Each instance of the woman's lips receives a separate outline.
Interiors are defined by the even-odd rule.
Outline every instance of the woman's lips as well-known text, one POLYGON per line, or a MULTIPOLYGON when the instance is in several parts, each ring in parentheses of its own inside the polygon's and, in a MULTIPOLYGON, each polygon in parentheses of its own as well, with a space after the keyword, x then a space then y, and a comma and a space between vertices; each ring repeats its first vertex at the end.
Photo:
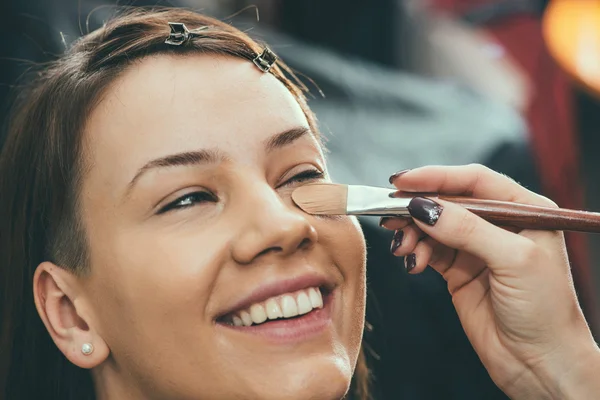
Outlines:
POLYGON ((273 320, 269 320, 260 324, 248 326, 236 326, 226 322, 218 322, 218 326, 238 332, 261 337, 273 343, 284 344, 305 341, 321 334, 331 326, 332 322, 331 316, 335 292, 336 291, 323 294, 323 307, 314 309, 308 313, 290 318, 285 318, 273 320))

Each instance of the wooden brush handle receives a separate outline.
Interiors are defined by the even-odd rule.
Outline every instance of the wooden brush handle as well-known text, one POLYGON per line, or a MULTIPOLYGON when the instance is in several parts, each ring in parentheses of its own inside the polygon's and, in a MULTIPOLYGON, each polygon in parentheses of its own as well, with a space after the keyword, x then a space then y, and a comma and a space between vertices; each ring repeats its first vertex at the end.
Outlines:
POLYGON ((496 225, 503 226, 510 226, 525 229, 550 230, 572 231, 600 233, 600 213, 581 211, 566 209, 536 206, 507 202, 463 197, 445 196, 439 196, 440 199, 449 201, 458 204, 484 219, 496 225))

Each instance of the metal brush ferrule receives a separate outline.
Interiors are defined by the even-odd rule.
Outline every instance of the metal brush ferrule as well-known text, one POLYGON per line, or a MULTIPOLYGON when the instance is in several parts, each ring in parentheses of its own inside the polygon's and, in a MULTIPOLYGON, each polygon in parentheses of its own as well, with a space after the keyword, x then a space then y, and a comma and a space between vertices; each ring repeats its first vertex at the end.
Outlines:
POLYGON ((353 185, 348 185, 347 206, 347 215, 354 215, 389 216, 410 216, 407 208, 410 201, 414 197, 393 197, 398 191, 393 189, 353 185))

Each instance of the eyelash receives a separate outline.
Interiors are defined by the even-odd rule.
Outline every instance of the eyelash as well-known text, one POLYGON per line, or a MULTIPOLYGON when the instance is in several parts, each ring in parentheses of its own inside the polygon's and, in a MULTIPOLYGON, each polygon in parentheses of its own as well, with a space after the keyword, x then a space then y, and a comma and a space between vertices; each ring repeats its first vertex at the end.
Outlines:
POLYGON ((315 169, 309 169, 304 171, 297 174, 285 182, 280 186, 286 186, 292 183, 301 183, 306 181, 322 179, 324 178, 324 174, 322 171, 315 169))
POLYGON ((209 192, 205 191, 197 191, 195 192, 189 193, 183 196, 168 204, 159 210, 158 214, 162 214, 166 213, 170 211, 179 210, 191 207, 196 204, 205 202, 209 201, 214 202, 218 200, 215 195, 209 192), (187 204, 181 204, 185 202, 187 204))
MULTIPOLYGON (((196 204, 208 201, 214 202, 218 200, 215 195, 207 191, 197 191, 185 195, 168 204, 159 210, 158 214, 166 213, 170 211, 179 210, 191 207, 196 204), (187 204, 180 204, 185 202, 187 204)), ((279 186, 287 186, 293 183, 300 183, 313 180, 324 179, 324 173, 316 169, 310 169, 299 173, 288 180, 279 186)))

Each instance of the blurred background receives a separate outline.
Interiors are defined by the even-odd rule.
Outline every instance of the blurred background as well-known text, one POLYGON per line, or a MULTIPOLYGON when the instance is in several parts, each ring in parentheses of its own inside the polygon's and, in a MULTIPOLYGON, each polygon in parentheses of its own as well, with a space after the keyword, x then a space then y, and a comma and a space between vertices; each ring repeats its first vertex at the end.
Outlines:
MULTIPOLYGON (((98 27, 124 5, 189 7, 228 21, 261 40, 265 40, 276 53, 303 76, 312 91, 310 103, 328 140, 330 169, 335 180, 346 183, 388 186, 388 176, 398 170, 429 164, 482 163, 555 200, 561 207, 600 210, 600 137, 600 3, 596 0, 257 0, 190 0, 113 2, 106 0, 0 0, 0 122, 4 125, 12 94, 19 90, 20 77, 26 70, 59 56, 81 34, 98 27)), ((488 377, 462 331, 443 280, 431 270, 417 276, 406 275, 401 261, 389 255, 390 233, 377 228, 377 221, 361 220, 369 244, 368 357, 374 376, 374 399, 505 399, 488 377)), ((600 334, 600 237, 568 233, 567 238, 576 287, 584 309, 596 335, 600 334)))

